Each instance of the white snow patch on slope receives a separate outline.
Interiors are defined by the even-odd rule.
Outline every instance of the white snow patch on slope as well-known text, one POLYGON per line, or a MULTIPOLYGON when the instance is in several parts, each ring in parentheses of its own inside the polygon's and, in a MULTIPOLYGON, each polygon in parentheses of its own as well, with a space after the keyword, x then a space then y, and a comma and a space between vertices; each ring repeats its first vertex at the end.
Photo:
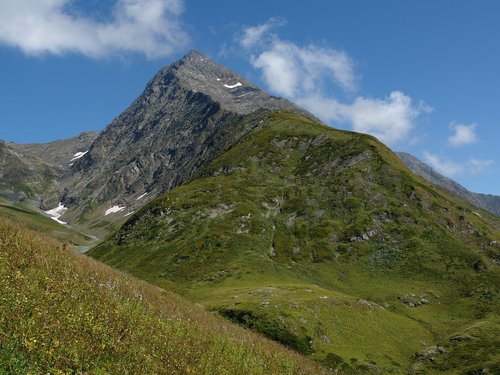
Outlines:
POLYGON ((216 78, 217 82, 218 81, 222 80, 220 78, 216 78))
POLYGON ((105 215, 106 216, 110 214, 116 213, 124 210, 126 208, 124 207, 116 206, 116 205, 106 210, 105 215))
POLYGON ((128 213, 124 216, 126 217, 131 215, 136 211, 133 211, 128 213))
POLYGON ((238 82, 233 85, 230 85, 224 84, 224 87, 231 89, 242 86, 242 83, 238 82))
POLYGON ((75 153, 73 157, 70 161, 71 162, 75 160, 79 159, 85 155, 85 154, 89 152, 89 150, 83 152, 79 152, 75 153))
POLYGON ((136 199, 137 200, 139 200, 146 196, 148 193, 145 193, 143 194, 136 199))
POLYGON ((61 203, 59 203, 58 207, 51 209, 47 211, 44 211, 46 214, 50 216, 50 218, 61 224, 66 225, 67 223, 59 219, 62 215, 68 208, 66 207, 61 203))

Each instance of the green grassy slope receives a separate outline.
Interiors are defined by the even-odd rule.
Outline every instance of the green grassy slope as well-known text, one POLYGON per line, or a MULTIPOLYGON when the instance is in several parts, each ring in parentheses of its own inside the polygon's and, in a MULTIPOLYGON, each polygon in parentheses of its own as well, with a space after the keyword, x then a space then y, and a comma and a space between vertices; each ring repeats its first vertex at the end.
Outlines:
POLYGON ((123 274, 71 250, 65 245, 0 217, 0 374, 110 374, 240 374, 296 374, 327 373, 324 369, 307 359, 269 340, 236 326, 173 294, 123 274))
POLYGON ((84 245, 89 243, 93 240, 86 235, 74 230, 69 227, 60 224, 39 212, 37 212, 28 206, 22 203, 14 203, 0 198, 0 216, 5 217, 11 220, 25 224, 31 229, 48 235, 59 240, 76 245, 84 245))
POLYGON ((355 373, 375 371, 402 373, 410 371, 453 371, 462 356, 470 359, 460 363, 460 372, 478 367, 492 370, 500 359, 498 350, 476 351, 480 345, 498 344, 498 336, 491 336, 487 330, 477 329, 472 341, 448 341, 482 322, 492 329, 498 329, 498 302, 500 221, 491 215, 441 191, 436 191, 422 179, 412 174, 392 152, 372 137, 332 129, 292 113, 273 113, 268 128, 254 133, 213 162, 198 178, 153 201, 128 220, 116 234, 90 252, 93 257, 159 285, 170 288, 236 321, 332 366, 355 373))

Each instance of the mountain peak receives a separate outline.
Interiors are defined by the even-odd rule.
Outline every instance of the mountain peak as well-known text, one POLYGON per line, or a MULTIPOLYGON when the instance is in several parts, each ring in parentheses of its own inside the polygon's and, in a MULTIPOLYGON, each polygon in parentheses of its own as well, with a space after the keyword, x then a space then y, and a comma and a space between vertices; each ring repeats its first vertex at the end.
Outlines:
POLYGON ((195 50, 192 50, 172 66, 176 71, 176 75, 184 79, 184 81, 197 91, 202 91, 207 88, 207 85, 214 84, 218 87, 233 88, 237 88, 245 85, 256 89, 258 88, 236 73, 212 60, 203 54, 195 50))
MULTIPOLYGON (((285 99, 273 96, 265 92, 243 77, 226 67, 217 63, 198 51, 192 50, 176 62, 162 69, 152 81, 152 85, 161 90, 166 85, 171 84, 171 81, 164 78, 172 74, 177 78, 177 82, 184 88, 194 92, 199 92, 209 96, 227 110, 240 114, 248 114, 262 108, 272 110, 292 110, 304 113, 306 112, 285 99)), ((314 117, 308 113, 308 117, 314 117)))
POLYGON ((207 57, 205 55, 198 51, 194 49, 191 49, 185 56, 180 59, 182 60, 197 59, 202 58, 207 59, 207 57))

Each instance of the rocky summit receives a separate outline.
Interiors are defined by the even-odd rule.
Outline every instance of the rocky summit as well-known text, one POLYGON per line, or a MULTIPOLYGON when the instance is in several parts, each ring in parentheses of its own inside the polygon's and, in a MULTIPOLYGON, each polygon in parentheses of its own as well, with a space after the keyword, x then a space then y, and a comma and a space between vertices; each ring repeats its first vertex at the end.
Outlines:
POLYGON ((97 136, 85 153, 75 160, 50 193, 45 196, 42 205, 45 210, 63 204, 67 209, 64 215, 65 219, 74 226, 102 236, 114 228, 114 223, 119 223, 149 200, 187 181, 201 168, 252 130, 265 125, 265 111, 286 109, 304 112, 289 101, 271 96, 230 70, 217 64, 198 52, 192 51, 179 61, 162 69, 148 84, 140 97, 97 136))
POLYGON ((175 76, 180 85, 193 92, 199 92, 208 96, 214 101, 220 104, 223 109, 243 115, 251 113, 261 109, 275 110, 288 109, 302 112, 306 112, 284 98, 272 96, 260 89, 250 82, 229 69, 216 63, 197 51, 192 50, 178 62, 161 70, 152 82, 156 91, 172 84, 171 75, 175 76))

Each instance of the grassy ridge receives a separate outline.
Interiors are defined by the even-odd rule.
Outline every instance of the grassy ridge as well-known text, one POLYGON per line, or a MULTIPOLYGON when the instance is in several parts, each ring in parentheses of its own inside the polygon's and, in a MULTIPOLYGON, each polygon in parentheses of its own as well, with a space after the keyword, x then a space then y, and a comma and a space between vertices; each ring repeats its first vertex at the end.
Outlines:
POLYGON ((87 257, 75 253, 65 245, 4 219, 0 218, 0 373, 13 374, 39 373, 146 374, 232 374, 239 373, 262 374, 324 373, 323 369, 303 357, 257 335, 237 327, 197 306, 188 303, 175 295, 116 271, 87 257))
MULTIPOLYGON (((415 366, 425 368, 428 364, 419 353, 448 339, 452 332, 462 332, 482 319, 495 327, 498 307, 500 221, 491 215, 441 191, 437 191, 422 179, 412 174, 391 151, 372 137, 332 129, 292 113, 274 113, 267 128, 254 133, 217 159, 196 179, 153 201, 129 219, 117 233, 90 252, 93 257, 159 285, 170 288, 238 322, 330 365, 348 372, 375 371, 405 373, 415 366)), ((476 355, 474 365, 494 366, 498 352, 476 355)), ((464 371, 473 364, 464 364, 464 371)))

